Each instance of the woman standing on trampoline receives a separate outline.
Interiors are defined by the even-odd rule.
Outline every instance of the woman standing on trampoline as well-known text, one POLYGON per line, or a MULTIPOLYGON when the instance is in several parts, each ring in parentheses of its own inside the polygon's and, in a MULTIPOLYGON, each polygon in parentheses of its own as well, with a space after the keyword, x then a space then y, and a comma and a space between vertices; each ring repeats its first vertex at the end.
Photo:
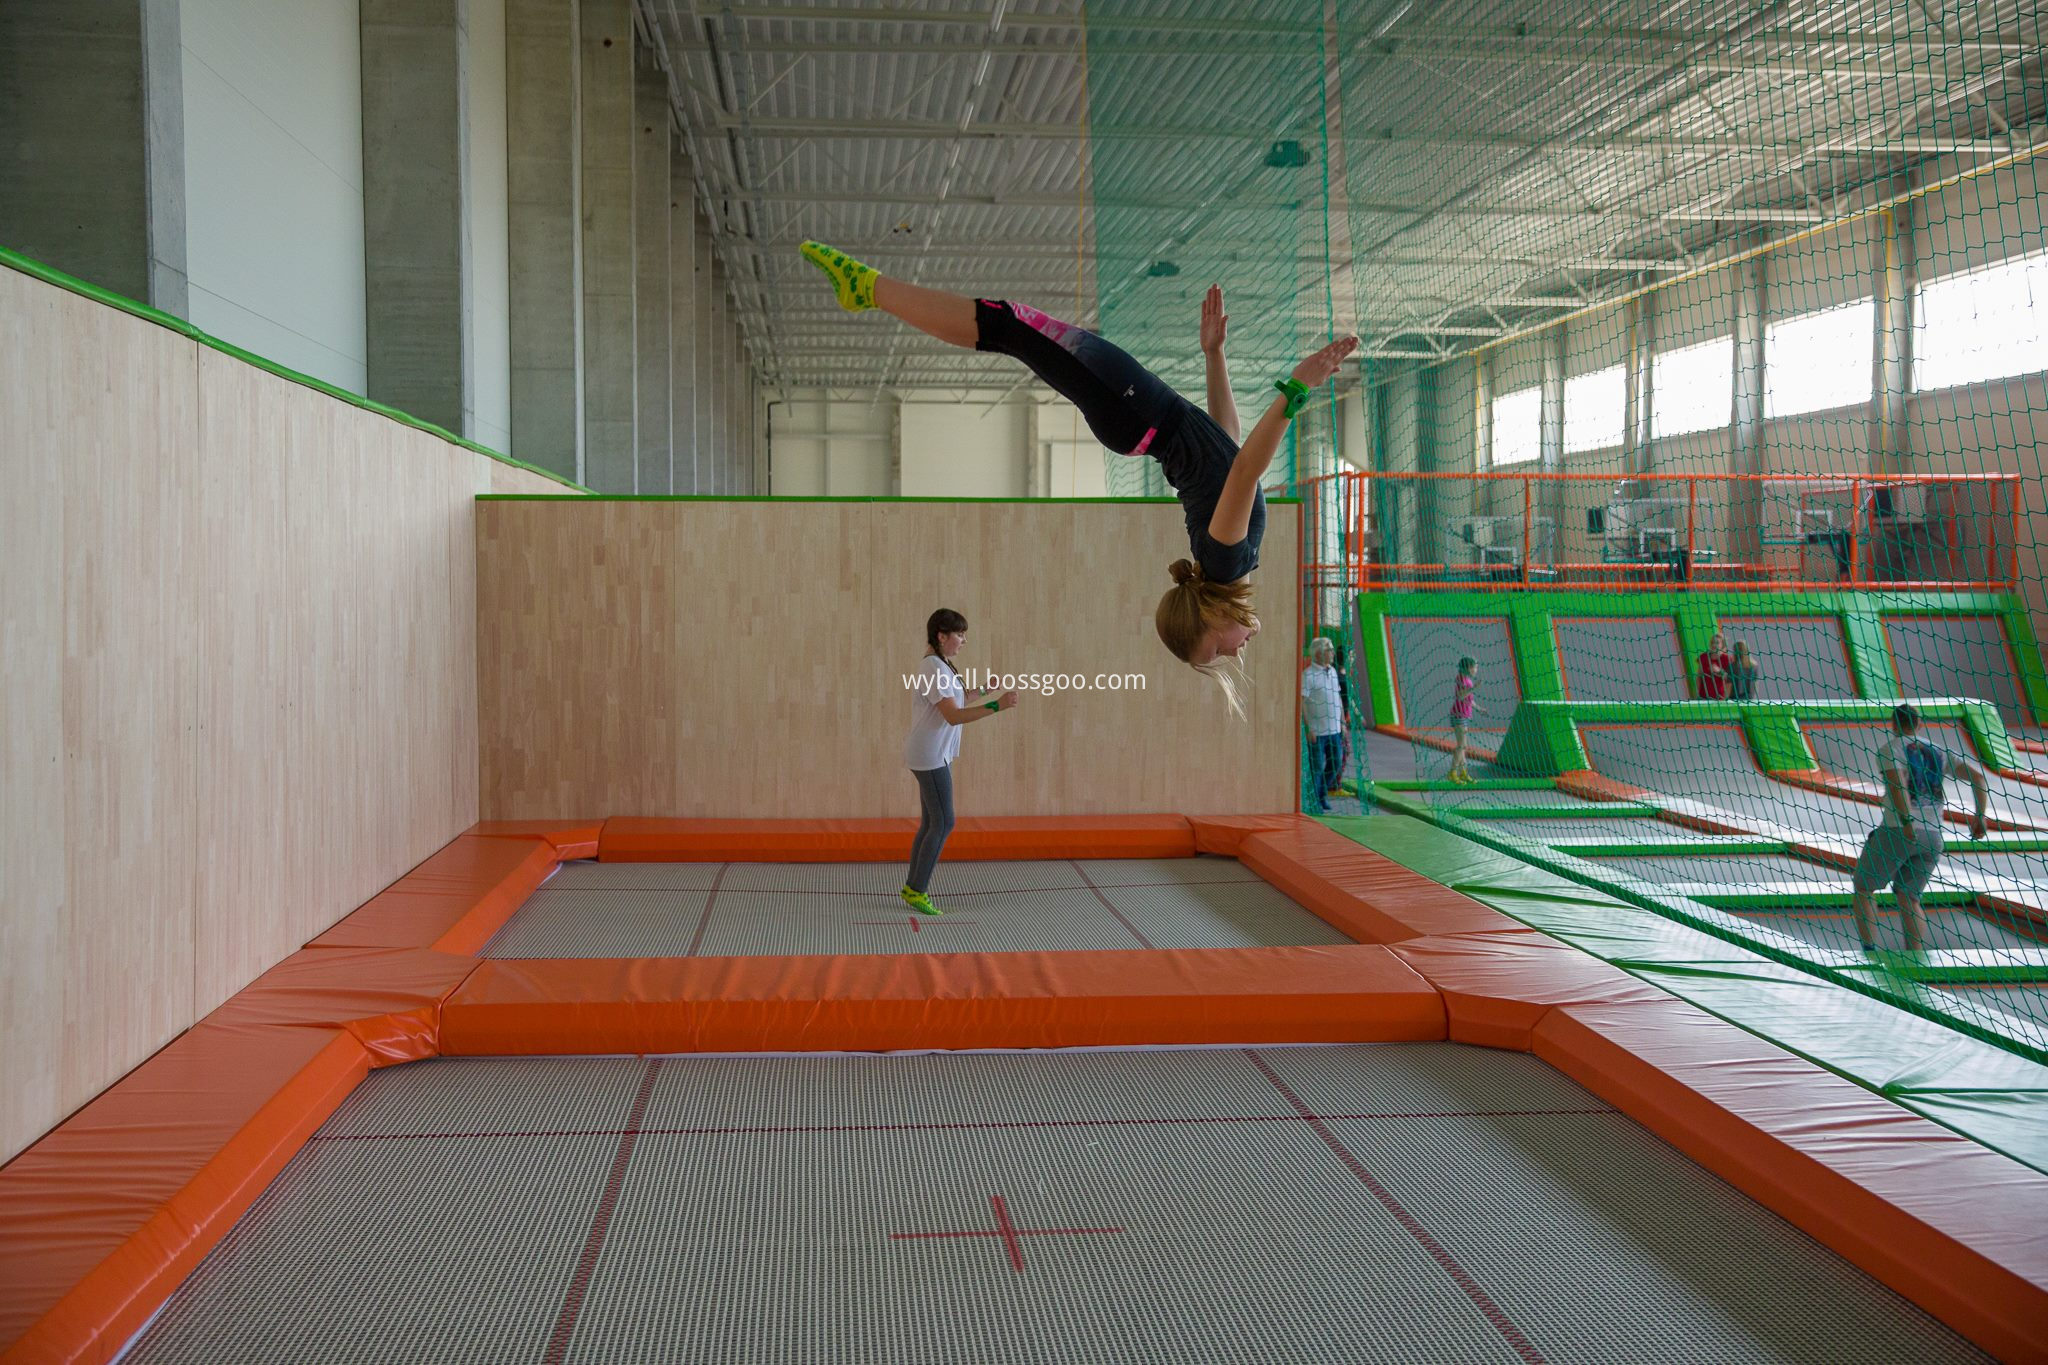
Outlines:
POLYGON ((1168 568, 1173 584, 1158 604, 1155 620, 1161 640, 1176 657, 1218 680, 1234 712, 1243 715, 1238 689, 1218 661, 1237 658, 1259 628, 1247 576, 1256 568, 1266 518, 1261 482, 1288 424, 1313 389, 1328 381, 1358 342, 1346 336, 1298 364, 1249 435, 1242 438, 1222 354, 1227 325, 1220 288, 1211 288, 1202 308, 1201 341, 1207 363, 1209 412, 1196 407, 1126 353, 1099 336, 1018 303, 970 298, 889 278, 821 243, 805 242, 800 252, 830 277, 842 307, 852 312, 878 308, 952 345, 1011 355, 1078 407, 1097 440, 1115 453, 1153 456, 1184 507, 1191 554, 1168 568))

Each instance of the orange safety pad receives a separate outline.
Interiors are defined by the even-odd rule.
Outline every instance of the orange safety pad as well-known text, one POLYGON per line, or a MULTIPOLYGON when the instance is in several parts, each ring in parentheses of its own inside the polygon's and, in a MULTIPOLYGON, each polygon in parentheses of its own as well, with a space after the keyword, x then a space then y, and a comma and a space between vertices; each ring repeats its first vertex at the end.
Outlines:
MULTIPOLYGON (((771 820, 671 819, 624 817, 605 821, 598 854, 602 861, 725 861, 852 862, 907 859, 918 822, 907 819, 771 820)), ((1196 843, 1187 818, 1176 815, 966 818, 958 821, 944 851, 947 860, 1007 860, 1077 858, 1165 858, 1194 856, 1196 843)))
POLYGON ((1993 909, 2039 928, 2048 928, 2048 914, 2044 914, 2041 907, 2017 901, 1994 892, 1976 892, 1975 899, 1980 908, 1993 909))
MULTIPOLYGON (((1882 805, 1882 790, 1873 784, 1846 778, 1820 769, 1772 771, 1768 776, 1791 786, 1876 806, 1882 805)), ((2010 831, 2028 831, 2037 827, 2028 824, 1987 816, 1987 827, 1993 830, 2010 831)), ((1945 811, 1946 821, 1965 826, 1971 822, 1968 812, 1950 808, 1945 811)))
POLYGON ((2048 1359, 2048 1178, 1674 998, 1654 1002, 1561 1005, 1534 1030, 1533 1052, 1698 1161, 2006 1361, 2048 1359))
POLYGON ((1315 823, 1304 816, 1291 814, 1259 816, 1189 816, 1198 853, 1237 857, 1244 839, 1252 835, 1291 829, 1300 825, 1315 823))
MULTIPOLYGON (((1414 743, 1418 743, 1442 752, 1454 752, 1456 742, 1402 726, 1388 725, 1374 726, 1378 732, 1414 743)), ((1498 758, 1497 751, 1478 747, 1467 743, 1467 756, 1485 762, 1495 762, 1498 758)))
POLYGON ((475 960, 416 949, 306 949, 273 968, 0 1171, 0 1340, 16 1343, 0 1360, 105 1359, 140 1326, 369 1068, 437 1055, 441 1001, 473 970, 475 960))
POLYGON ((321 948, 429 948, 463 955, 478 952, 548 875, 559 860, 554 846, 542 839, 468 834, 458 837, 370 901, 311 941, 309 946, 321 948))
POLYGON ((5 1363, 107 1361, 141 1327, 368 1071, 371 1061, 355 1037, 336 1030, 275 1026, 217 1025, 209 1019, 194 1027, 0 1170, 0 1342, 5 1363))
POLYGON ((2017 749, 2040 754, 2048 754, 2048 743, 2024 738, 2008 734, 2008 742, 2017 749))
POLYGON ((1605 777, 1589 769, 1579 769, 1560 774, 1555 781, 1557 791, 1582 799, 1602 803, 1658 801, 1658 794, 1643 788, 1605 777))
POLYGON ((443 1009, 442 1052, 448 1055, 882 1050, 939 1047, 950 1049, 1248 1042, 1352 1042, 1442 1039, 1446 1026, 1437 992, 1382 947, 1310 946, 1257 949, 824 956, 786 958, 493 960, 483 963, 443 1009))
POLYGON ((1522 931, 1522 925, 1472 899, 1415 872, 1312 821, 1301 820, 1286 828, 1252 835, 1241 841, 1239 860, 1285 894, 1358 942, 1390 944, 1434 935, 1522 931))
POLYGON ((1518 927, 1512 932, 1447 935, 1414 939, 1393 946, 1394 953, 1433 985, 1444 997, 1451 1041, 1522 1051, 1531 1050, 1533 1031, 1552 1010, 1564 1005, 1660 1001, 1672 997, 1613 966, 1529 928, 1518 927))
POLYGON ((489 838, 541 838, 553 846, 560 861, 597 858, 602 821, 530 820, 479 821, 468 833, 489 838))

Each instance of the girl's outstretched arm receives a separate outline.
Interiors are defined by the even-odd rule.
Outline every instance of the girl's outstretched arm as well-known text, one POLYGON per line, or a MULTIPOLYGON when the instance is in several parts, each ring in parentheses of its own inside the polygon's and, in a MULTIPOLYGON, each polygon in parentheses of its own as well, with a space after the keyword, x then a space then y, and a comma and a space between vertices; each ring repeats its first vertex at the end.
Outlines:
POLYGON ((1212 285, 1202 304, 1200 342, 1205 361, 1207 407, 1210 417, 1235 441, 1242 441, 1241 424, 1236 410, 1224 353, 1227 323, 1220 286, 1212 285))
MULTIPOLYGON (((1236 545, 1246 538, 1256 496, 1289 422, 1286 397, 1278 396, 1240 447, 1207 531, 1220 545, 1236 545)), ((1298 364, 1291 376, 1311 391, 1328 381, 1359 342, 1356 337, 1346 337, 1330 344, 1298 364)))

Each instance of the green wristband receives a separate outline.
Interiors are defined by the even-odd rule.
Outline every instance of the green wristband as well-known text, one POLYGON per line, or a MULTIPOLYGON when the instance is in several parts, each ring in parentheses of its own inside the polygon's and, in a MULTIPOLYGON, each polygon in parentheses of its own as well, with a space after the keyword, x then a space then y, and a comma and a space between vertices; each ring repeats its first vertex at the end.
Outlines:
POLYGON ((1274 386, 1286 399, 1286 415, 1292 420, 1308 402, 1309 392, 1305 385, 1291 377, 1275 381, 1274 386))
POLYGON ((999 712, 1001 708, 999 700, 990 700, 984 704, 986 709, 992 712, 999 712))

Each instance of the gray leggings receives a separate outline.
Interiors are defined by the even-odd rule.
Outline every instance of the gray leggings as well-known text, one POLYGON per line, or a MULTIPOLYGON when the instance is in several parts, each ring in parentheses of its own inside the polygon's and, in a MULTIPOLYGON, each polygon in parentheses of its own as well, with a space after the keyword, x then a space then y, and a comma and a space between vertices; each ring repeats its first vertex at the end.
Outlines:
POLYGON ((907 884, 912 890, 927 892, 943 846, 954 826, 954 816, 950 765, 932 770, 912 770, 919 786, 922 808, 922 818, 913 845, 907 884))

